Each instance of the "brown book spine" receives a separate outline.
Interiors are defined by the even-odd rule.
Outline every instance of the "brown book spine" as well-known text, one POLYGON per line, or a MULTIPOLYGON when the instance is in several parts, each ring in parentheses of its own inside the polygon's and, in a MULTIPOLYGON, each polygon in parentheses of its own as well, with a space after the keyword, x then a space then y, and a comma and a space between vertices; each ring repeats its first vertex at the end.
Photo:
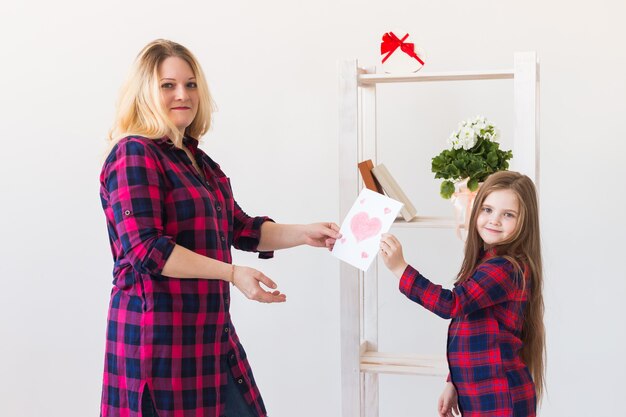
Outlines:
POLYGON ((371 190, 379 193, 384 194, 382 187, 375 177, 373 176, 371 171, 374 166, 372 160, 366 160, 358 164, 358 168, 364 183, 365 187, 371 190))

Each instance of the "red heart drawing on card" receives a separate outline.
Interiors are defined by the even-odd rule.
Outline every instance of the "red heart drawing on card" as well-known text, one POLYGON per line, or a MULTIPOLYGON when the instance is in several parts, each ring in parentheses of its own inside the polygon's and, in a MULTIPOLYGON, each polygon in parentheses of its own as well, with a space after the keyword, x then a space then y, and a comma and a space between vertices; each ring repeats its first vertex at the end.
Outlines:
POLYGON ((366 252, 362 252, 361 254, 361 258, 365 258, 364 259, 369 257, 369 256, 366 252))
POLYGON ((391 211, 392 210, 386 207, 384 210, 384 214, 389 214, 391 211))
POLYGON ((355 237, 358 243, 359 242, 374 236, 381 230, 382 224, 379 218, 375 217, 370 218, 366 212, 358 212, 351 220, 351 225, 350 223, 351 230, 355 237))

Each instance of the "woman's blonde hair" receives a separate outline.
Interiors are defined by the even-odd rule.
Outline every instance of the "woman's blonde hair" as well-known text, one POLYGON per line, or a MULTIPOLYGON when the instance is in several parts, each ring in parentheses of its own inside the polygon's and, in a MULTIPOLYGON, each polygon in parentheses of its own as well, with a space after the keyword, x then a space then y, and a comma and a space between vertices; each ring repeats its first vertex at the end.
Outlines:
POLYGON ((542 292, 543 284, 542 262, 539 225, 539 213, 536 189, 531 179, 524 175, 511 171, 500 171, 489 176, 478 192, 474 202, 469 224, 468 236, 465 247, 465 257, 456 282, 460 283, 468 279, 479 265, 481 252, 484 248, 484 243, 477 230, 476 221, 486 197, 494 191, 501 190, 510 190, 516 195, 519 205, 518 221, 515 230, 510 238, 495 247, 496 254, 509 260, 519 272, 519 276, 524 278, 523 287, 530 285, 529 297, 524 314, 524 320, 521 337, 522 343, 521 358, 529 369, 534 381, 538 400, 540 400, 545 390, 545 361, 546 357, 545 338, 545 329, 543 321, 544 305, 542 292))
POLYGON ((185 130, 184 134, 198 139, 207 132, 210 127, 214 104, 203 72, 200 65, 194 55, 186 48, 179 44, 168 40, 158 39, 146 45, 138 55, 130 72, 121 90, 114 124, 110 131, 109 136, 112 146, 125 136, 136 135, 154 139, 165 137, 170 138, 177 147, 182 147, 183 135, 171 121, 161 103, 158 73, 160 64, 169 57, 177 57, 183 59, 190 67, 195 76, 198 89, 199 100, 197 114, 192 122, 185 130))

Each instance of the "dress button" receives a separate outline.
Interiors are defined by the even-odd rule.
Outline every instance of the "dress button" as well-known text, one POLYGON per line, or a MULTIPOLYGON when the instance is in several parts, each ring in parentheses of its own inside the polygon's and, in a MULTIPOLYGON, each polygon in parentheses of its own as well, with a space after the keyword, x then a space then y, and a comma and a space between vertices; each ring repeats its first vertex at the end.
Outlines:
POLYGON ((217 205, 216 209, 217 211, 221 211, 221 206, 219 205, 217 205))
POLYGON ((228 333, 229 332, 229 328, 227 327, 225 327, 224 330, 225 333, 228 333))
POLYGON ((225 237, 222 235, 221 234, 220 238, 223 243, 225 241, 225 237))
POLYGON ((125 209, 124 214, 128 216, 129 214, 130 216, 131 212, 130 210, 126 210, 125 209))
POLYGON ((231 361, 235 361, 235 356, 236 355, 232 354, 231 353, 230 358, 231 361))
POLYGON ((239 378, 237 382, 240 384, 244 383, 243 382, 243 379, 241 378, 239 378))

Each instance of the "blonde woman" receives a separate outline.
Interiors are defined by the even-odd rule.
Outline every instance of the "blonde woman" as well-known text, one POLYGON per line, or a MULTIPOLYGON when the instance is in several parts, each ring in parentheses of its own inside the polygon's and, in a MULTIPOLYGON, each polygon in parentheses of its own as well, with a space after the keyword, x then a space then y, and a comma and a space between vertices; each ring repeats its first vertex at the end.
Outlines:
POLYGON ((115 121, 110 137, 112 147, 101 172, 101 199, 106 218, 114 261, 113 282, 107 328, 106 355, 101 408, 101 417, 136 416, 182 417, 265 416, 266 410, 229 314, 231 284, 252 300, 269 303, 283 302, 287 299, 277 288, 276 283, 259 271, 252 268, 231 264, 231 248, 259 252, 260 258, 271 258, 274 250, 303 245, 331 248, 339 236, 337 224, 286 225, 274 223, 269 217, 249 217, 234 200, 229 179, 215 162, 198 147, 198 139, 207 132, 211 124, 212 100, 201 67, 188 49, 172 41, 158 40, 147 45, 140 53, 122 90, 115 121))

